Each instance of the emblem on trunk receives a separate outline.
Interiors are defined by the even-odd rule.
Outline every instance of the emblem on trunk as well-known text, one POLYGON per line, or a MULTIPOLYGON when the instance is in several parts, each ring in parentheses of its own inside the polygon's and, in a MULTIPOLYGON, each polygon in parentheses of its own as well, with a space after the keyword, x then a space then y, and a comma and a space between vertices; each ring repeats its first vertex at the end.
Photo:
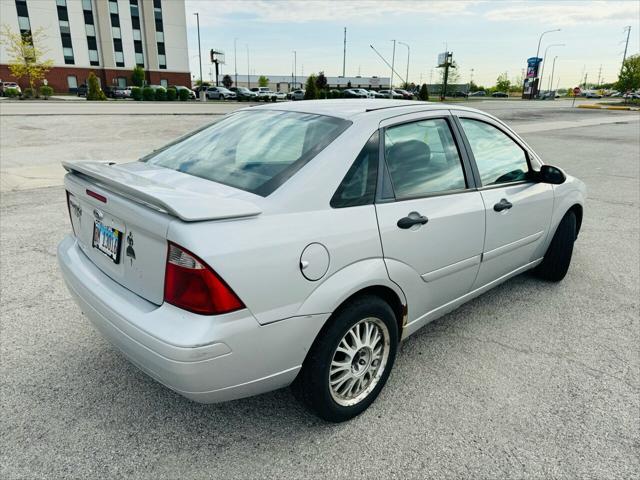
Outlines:
POLYGON ((132 232, 130 231, 127 237, 127 244, 128 244, 125 252, 126 256, 130 257, 130 263, 132 264, 134 259, 136 258, 135 253, 135 251, 133 247, 134 243, 132 232))

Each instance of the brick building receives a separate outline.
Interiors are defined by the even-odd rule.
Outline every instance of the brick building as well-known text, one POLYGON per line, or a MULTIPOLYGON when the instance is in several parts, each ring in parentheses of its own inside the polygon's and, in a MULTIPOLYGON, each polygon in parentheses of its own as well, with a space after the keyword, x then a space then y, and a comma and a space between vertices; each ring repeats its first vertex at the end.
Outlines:
MULTIPOLYGON (((0 0, 0 23, 25 34, 43 27, 45 36, 44 45, 38 46, 45 49, 47 59, 53 60, 54 66, 46 77, 49 85, 58 93, 75 92, 77 86, 85 82, 91 70, 97 75, 103 85, 130 85, 131 71, 137 64, 145 69, 148 84, 175 85, 190 86, 189 64, 184 0, 0 0)), ((7 65, 9 60, 6 46, 0 44, 0 80, 5 81, 18 81, 23 88, 27 86, 25 78, 19 81, 11 76, 7 65)))

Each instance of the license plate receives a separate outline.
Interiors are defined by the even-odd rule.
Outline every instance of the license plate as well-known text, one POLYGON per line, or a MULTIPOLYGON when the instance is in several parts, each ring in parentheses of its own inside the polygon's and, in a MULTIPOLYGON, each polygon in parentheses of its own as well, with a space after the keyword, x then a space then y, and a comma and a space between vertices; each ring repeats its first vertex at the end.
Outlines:
POLYGON ((99 221, 94 222, 93 242, 92 243, 93 247, 111 259, 115 264, 119 263, 120 257, 120 245, 122 236, 122 232, 112 227, 105 225, 99 221))

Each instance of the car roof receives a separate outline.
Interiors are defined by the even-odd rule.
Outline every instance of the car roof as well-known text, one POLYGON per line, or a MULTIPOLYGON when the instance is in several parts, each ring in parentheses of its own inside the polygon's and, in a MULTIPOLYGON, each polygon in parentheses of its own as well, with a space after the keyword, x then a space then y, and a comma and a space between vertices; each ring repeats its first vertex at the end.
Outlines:
POLYGON ((260 109, 309 113, 331 116, 351 120, 357 117, 372 116, 380 117, 383 111, 387 117, 420 111, 455 109, 471 111, 478 111, 472 108, 440 103, 416 101, 381 99, 327 99, 325 100, 310 100, 299 102, 291 102, 268 105, 248 107, 243 110, 253 110, 260 109))

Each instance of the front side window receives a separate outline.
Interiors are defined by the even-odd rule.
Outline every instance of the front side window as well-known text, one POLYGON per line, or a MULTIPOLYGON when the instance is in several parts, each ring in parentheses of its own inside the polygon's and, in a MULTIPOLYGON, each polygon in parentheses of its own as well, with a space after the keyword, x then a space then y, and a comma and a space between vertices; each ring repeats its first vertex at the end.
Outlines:
POLYGON ((487 123, 477 120, 462 118, 460 120, 469 143, 480 175, 483 186, 526 180, 529 169, 526 155, 523 149, 508 136, 497 128, 487 123))
POLYGON ((328 116, 302 113, 264 110, 238 112, 160 151, 142 159, 148 163, 175 170, 264 196, 269 195, 340 135, 352 122, 328 116))
POLYGON ((367 142, 359 154, 347 173, 330 201, 330 205, 334 208, 340 208, 372 204, 375 198, 376 187, 379 158, 379 135, 376 131, 367 142))
POLYGON ((385 158, 396 199, 424 196, 450 191, 462 190, 467 186, 459 152, 456 145, 448 122, 444 119, 428 119, 399 125, 385 129, 385 158))

